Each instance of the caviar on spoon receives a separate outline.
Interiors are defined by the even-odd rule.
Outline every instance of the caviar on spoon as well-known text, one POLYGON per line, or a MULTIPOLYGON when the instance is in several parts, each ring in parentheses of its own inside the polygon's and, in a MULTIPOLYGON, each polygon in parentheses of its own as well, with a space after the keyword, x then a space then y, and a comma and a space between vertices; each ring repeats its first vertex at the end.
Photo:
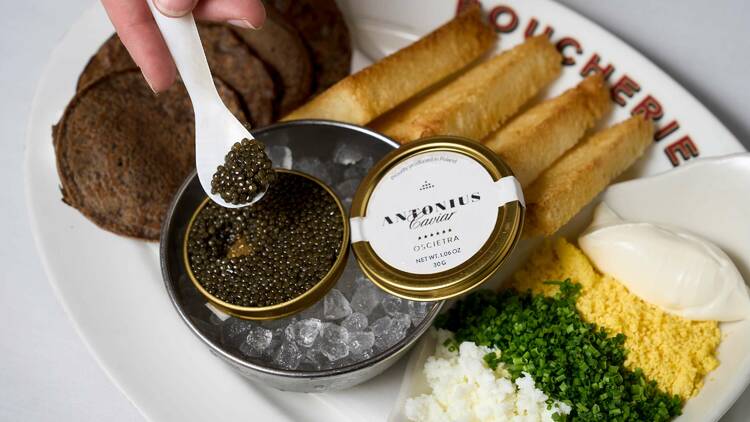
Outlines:
POLYGON ((264 145, 256 139, 243 139, 242 141, 235 143, 225 157, 224 164, 218 166, 211 180, 211 193, 220 196, 225 202, 235 205, 249 204, 255 201, 266 192, 268 188, 276 179, 276 174, 272 168, 272 162, 265 153, 264 145))

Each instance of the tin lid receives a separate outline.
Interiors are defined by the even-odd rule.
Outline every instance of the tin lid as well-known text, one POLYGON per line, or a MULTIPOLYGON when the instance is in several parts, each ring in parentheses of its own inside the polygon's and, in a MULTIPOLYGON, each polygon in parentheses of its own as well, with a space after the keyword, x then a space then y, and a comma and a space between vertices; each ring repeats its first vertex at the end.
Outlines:
POLYGON ((407 144, 390 153, 376 164, 360 185, 354 197, 351 209, 350 230, 353 251, 363 272, 380 287, 394 295, 413 300, 442 300, 464 293, 486 281, 505 260, 520 238, 524 217, 524 202, 521 187, 508 166, 490 150, 475 141, 456 137, 438 136, 407 144))

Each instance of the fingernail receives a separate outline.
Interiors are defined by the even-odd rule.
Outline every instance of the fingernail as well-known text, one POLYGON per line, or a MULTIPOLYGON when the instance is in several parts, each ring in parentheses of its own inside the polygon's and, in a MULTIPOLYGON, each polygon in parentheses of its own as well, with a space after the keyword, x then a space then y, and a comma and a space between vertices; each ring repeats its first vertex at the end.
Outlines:
POLYGON ((243 19, 231 19, 226 22, 230 24, 244 29, 252 29, 256 30, 261 28, 263 26, 258 27, 252 24, 247 20, 243 19))
POLYGON ((153 0, 156 7, 164 14, 171 17, 178 17, 183 16, 192 10, 195 5, 196 1, 194 0, 153 0))
POLYGON ((151 82, 148 78, 145 73, 142 72, 143 77, 149 87, 154 94, 156 95, 160 94, 158 92, 153 86, 151 82))

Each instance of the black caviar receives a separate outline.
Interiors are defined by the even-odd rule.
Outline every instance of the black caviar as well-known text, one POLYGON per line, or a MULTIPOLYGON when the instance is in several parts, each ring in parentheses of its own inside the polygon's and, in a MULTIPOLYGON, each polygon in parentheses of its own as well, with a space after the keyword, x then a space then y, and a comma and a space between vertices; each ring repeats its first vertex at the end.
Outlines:
POLYGON ((290 300, 306 292, 327 274, 339 254, 344 230, 343 217, 333 197, 322 187, 308 178, 291 173, 279 172, 263 198, 251 206, 237 209, 224 208, 209 200, 196 218, 188 235, 188 256, 191 269, 198 282, 212 295, 231 304, 247 307, 269 306, 290 300))
POLYGON ((264 144, 254 139, 245 139, 234 144, 225 157, 224 165, 219 165, 211 180, 211 193, 220 195, 222 199, 228 203, 237 205, 251 203, 256 196, 266 191, 271 183, 275 180, 276 174, 272 169, 272 163, 265 153, 264 144))

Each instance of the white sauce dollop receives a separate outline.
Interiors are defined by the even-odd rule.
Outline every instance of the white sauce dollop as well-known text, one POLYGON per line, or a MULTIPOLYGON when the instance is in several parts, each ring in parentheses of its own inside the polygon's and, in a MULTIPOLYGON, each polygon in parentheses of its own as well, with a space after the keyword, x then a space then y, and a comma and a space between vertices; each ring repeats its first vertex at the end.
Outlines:
POLYGON ((597 207, 591 225, 578 239, 578 244, 600 271, 613 277, 625 285, 633 294, 669 313, 693 320, 734 321, 750 317, 750 297, 743 278, 732 261, 719 247, 708 241, 679 229, 646 223, 624 221, 603 203, 597 207))

